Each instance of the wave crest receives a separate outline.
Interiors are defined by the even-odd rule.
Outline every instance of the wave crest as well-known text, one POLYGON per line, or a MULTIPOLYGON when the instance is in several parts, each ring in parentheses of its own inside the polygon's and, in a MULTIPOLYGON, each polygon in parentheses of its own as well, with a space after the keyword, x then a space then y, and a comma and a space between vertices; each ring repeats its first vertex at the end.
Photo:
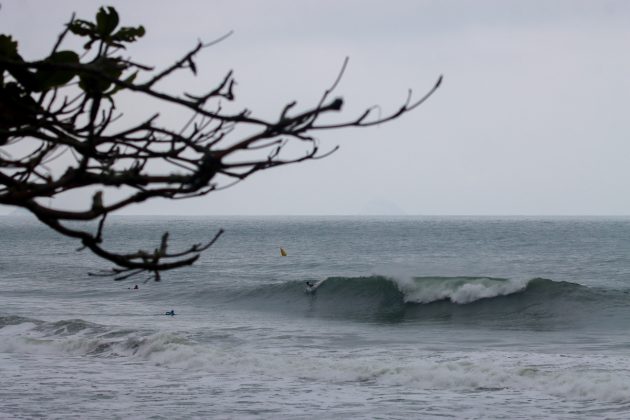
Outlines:
POLYGON ((525 280, 512 280, 496 278, 454 277, 419 277, 406 280, 391 279, 404 295, 404 301, 408 303, 417 303, 424 304, 444 300, 459 304, 467 304, 478 300, 513 294, 524 291, 529 282, 525 280))
POLYGON ((230 304, 235 307, 246 307, 253 310, 291 313, 312 316, 385 323, 407 321, 461 324, 473 324, 495 328, 555 329, 581 325, 592 325, 602 319, 613 317, 622 325, 628 318, 625 309, 630 302, 630 295, 614 291, 591 288, 574 283, 540 278, 528 279, 510 279, 487 277, 403 277, 370 276, 366 277, 330 277, 324 280, 314 293, 306 293, 303 281, 292 281, 242 290, 230 297, 230 304))

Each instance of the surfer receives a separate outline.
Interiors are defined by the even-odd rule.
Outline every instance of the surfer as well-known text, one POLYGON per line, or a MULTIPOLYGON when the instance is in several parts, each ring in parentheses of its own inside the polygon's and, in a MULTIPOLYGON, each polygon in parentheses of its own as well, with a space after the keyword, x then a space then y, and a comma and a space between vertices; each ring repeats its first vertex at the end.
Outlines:
POLYGON ((305 291, 307 294, 311 294, 314 295, 315 293, 322 285, 327 279, 322 279, 320 280, 314 281, 310 281, 310 280, 305 282, 306 286, 305 291))
POLYGON ((315 285, 314 283, 310 281, 307 281, 305 282, 306 286, 306 293, 314 293, 315 291, 314 287, 315 285))
POLYGON ((175 314, 174 310, 170 310, 172 311, 167 311, 165 314, 165 315, 170 316, 174 316, 175 314))

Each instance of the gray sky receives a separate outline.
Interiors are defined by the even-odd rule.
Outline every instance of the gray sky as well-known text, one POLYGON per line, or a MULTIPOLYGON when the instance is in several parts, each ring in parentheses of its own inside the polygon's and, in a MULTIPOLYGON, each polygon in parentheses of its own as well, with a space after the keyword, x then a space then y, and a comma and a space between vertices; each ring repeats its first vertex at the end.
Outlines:
MULTIPOLYGON (((176 78, 170 88, 202 90, 215 84, 228 69, 235 69, 237 103, 249 107, 260 116, 276 116, 286 102, 293 100, 311 107, 335 76, 345 56, 350 56, 350 64, 338 92, 345 100, 344 116, 355 117, 362 109, 378 103, 384 112, 398 108, 410 87, 419 95, 430 88, 441 73, 445 77, 443 86, 425 105, 397 121, 372 128, 320 133, 321 145, 342 148, 328 159, 265 171, 228 190, 190 201, 154 201, 125 212, 139 214, 357 214, 401 211, 407 214, 525 215, 592 214, 630 214, 630 2, 616 1, 227 1, 108 1, 119 10, 123 25, 144 24, 148 34, 129 52, 140 62, 165 67, 201 39, 210 40, 234 29, 234 36, 205 52, 198 62, 199 77, 176 78)), ((26 59, 45 56, 73 10, 82 18, 92 18, 101 2, 81 0, 54 1, 3 0, 0 12, 0 32, 14 34, 26 59)), ((152 111, 136 104, 128 116, 138 118, 152 111)), ((167 115, 177 125, 179 115, 167 115)))

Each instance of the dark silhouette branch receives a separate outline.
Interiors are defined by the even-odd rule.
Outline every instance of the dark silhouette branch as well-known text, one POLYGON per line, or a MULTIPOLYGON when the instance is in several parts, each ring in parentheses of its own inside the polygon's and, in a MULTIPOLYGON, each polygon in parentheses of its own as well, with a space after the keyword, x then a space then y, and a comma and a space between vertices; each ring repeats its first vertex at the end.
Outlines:
POLYGON ((432 88, 418 100, 412 101, 412 91, 398 110, 382 117, 371 118, 371 107, 355 119, 335 124, 319 124, 322 116, 342 111, 343 99, 332 97, 348 65, 347 57, 333 81, 314 106, 298 110, 296 102, 287 103, 273 119, 255 118, 247 108, 235 114, 223 111, 222 102, 235 100, 233 71, 229 71, 215 86, 201 93, 170 94, 156 89, 159 83, 182 69, 197 74, 196 56, 203 50, 229 37, 231 32, 209 43, 200 42, 171 65, 151 75, 152 68, 119 55, 126 45, 144 35, 144 27, 119 27, 117 11, 109 7, 100 9, 95 23, 72 18, 58 38, 49 56, 40 60, 26 61, 19 54, 16 42, 8 35, 0 35, 0 204, 22 207, 35 215, 39 221, 61 234, 79 240, 82 247, 115 264, 114 268, 94 275, 113 275, 118 280, 149 272, 156 281, 160 279, 160 272, 192 264, 199 258, 200 253, 216 242, 224 230, 219 230, 209 242, 174 252, 168 250, 168 232, 154 250, 125 253, 106 249, 104 235, 108 215, 123 208, 155 198, 182 199, 201 196, 230 187, 260 171, 326 157, 337 150, 320 151, 315 133, 320 130, 372 126, 398 118, 423 104, 440 87, 441 76, 432 88), (121 91, 191 112, 181 127, 174 128, 162 125, 159 113, 119 128, 123 116, 117 94, 121 91), (84 210, 59 209, 43 202, 64 193, 82 189, 92 192, 84 210), (60 48, 69 33, 88 39, 83 54, 60 48), (286 145, 295 142, 306 144, 308 149, 300 154, 288 153, 286 145), (62 159, 67 163, 64 171, 53 171, 47 165, 62 159), (249 127, 249 135, 235 139, 233 134, 236 127, 249 127), (121 190, 115 200, 105 196, 112 187, 121 190), (75 222, 97 222, 96 231, 75 222))

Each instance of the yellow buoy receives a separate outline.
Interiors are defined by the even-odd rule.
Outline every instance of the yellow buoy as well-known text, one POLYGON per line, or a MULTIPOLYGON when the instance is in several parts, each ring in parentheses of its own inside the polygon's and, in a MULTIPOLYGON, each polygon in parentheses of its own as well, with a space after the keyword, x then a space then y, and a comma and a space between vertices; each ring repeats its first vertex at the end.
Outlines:
POLYGON ((286 251, 282 248, 280 248, 280 252, 281 256, 287 256, 287 255, 286 251))

